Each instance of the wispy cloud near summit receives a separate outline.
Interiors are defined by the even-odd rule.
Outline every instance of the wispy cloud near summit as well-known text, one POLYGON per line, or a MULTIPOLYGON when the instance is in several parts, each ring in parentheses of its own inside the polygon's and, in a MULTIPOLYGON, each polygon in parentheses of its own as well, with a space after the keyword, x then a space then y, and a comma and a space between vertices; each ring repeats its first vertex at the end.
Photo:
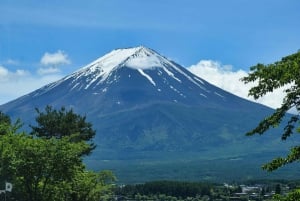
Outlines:
POLYGON ((60 50, 58 50, 58 51, 54 53, 50 53, 46 52, 42 57, 40 61, 40 62, 43 66, 43 67, 38 69, 37 73, 41 75, 47 74, 60 73, 61 71, 59 67, 63 65, 66 65, 71 64, 71 61, 66 53, 60 50))
POLYGON ((72 62, 69 59, 67 54, 60 50, 58 50, 58 51, 54 53, 50 53, 46 52, 42 57, 40 61, 42 65, 49 66, 55 66, 65 64, 69 64, 72 62))

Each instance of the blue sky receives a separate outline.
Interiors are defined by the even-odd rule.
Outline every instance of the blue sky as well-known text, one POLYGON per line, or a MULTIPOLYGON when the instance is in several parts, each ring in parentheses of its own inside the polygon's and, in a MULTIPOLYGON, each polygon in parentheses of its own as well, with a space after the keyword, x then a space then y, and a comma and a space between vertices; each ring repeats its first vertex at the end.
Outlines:
MULTIPOLYGON (((186 67, 193 67, 194 71, 212 83, 224 78, 217 77, 230 75, 236 77, 237 73, 247 73, 250 66, 260 63, 271 63, 286 55, 294 53, 300 49, 300 1, 296 0, 157 0, 148 1, 144 0, 93 0, 83 1, 75 0, 71 1, 61 0, 0 0, 0 85, 0 104, 4 103, 27 93, 72 72, 114 49, 143 45, 151 48, 182 65, 186 67), (213 74, 215 70, 216 75, 204 76, 209 73, 213 74), (206 67, 211 71, 206 73, 206 67)), ((230 87, 224 88, 231 91, 230 87)), ((218 86, 226 85, 222 83, 218 86)))

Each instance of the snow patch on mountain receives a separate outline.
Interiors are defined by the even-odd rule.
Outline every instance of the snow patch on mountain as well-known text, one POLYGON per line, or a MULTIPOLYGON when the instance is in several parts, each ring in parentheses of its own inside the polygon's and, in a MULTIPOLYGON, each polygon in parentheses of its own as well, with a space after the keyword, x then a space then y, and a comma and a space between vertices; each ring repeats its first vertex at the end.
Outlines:
POLYGON ((96 60, 77 71, 69 76, 65 78, 65 80, 70 78, 70 77, 74 78, 73 82, 76 83, 78 79, 79 79, 83 76, 89 78, 85 81, 87 81, 88 85, 84 88, 87 89, 95 82, 98 81, 98 83, 101 83, 107 79, 115 68, 120 66, 120 64, 125 62, 128 58, 136 53, 141 47, 135 47, 137 48, 119 49, 113 50, 113 51, 96 60), (90 77, 92 74, 92 78, 90 77))
POLYGON ((111 71, 116 67, 118 66, 131 56, 135 54, 141 47, 134 47, 136 48, 118 49, 114 50, 111 52, 96 60, 85 67, 84 66, 83 70, 88 69, 92 70, 90 71, 94 71, 97 69, 101 68, 103 71, 103 73, 107 73, 111 71))
POLYGON ((157 55, 146 53, 144 50, 143 52, 131 56, 123 65, 125 65, 130 68, 139 69, 147 69, 157 67, 163 67, 161 60, 157 55))
POLYGON ((165 67, 163 67, 163 70, 170 76, 176 80, 181 83, 182 81, 179 79, 171 72, 165 67))
POLYGON ((141 69, 137 69, 139 73, 148 79, 151 83, 152 84, 155 86, 156 86, 156 84, 151 77, 147 74, 141 69))

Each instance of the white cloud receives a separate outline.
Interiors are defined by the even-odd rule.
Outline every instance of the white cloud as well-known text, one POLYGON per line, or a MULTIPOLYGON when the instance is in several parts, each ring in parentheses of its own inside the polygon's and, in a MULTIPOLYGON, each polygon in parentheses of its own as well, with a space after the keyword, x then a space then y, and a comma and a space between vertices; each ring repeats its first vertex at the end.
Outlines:
POLYGON ((58 51, 54 53, 50 53, 46 52, 43 56, 40 61, 42 65, 49 66, 56 66, 65 64, 69 64, 72 62, 69 59, 67 54, 60 50, 58 50, 58 51))
POLYGON ((21 76, 25 76, 26 75, 30 73, 26 71, 21 69, 17 69, 16 71, 16 75, 21 76))
MULTIPOLYGON (((243 70, 233 71, 231 65, 223 65, 219 62, 210 60, 201 60, 198 64, 187 67, 191 72, 204 79, 212 84, 232 93, 243 98, 254 101, 254 99, 248 96, 248 92, 250 88, 254 86, 254 83, 244 84, 240 79, 248 75, 248 72, 243 70)), ((255 101, 268 106, 274 108, 280 107, 284 96, 283 88, 275 90, 273 93, 268 93, 263 97, 255 101)))
POLYGON ((2 81, 2 80, 7 78, 5 77, 7 77, 9 72, 5 67, 1 66, 0 67, 0 81, 2 81))
POLYGON ((29 93, 49 83, 57 80, 61 78, 62 76, 58 74, 45 75, 41 76, 35 76, 33 75, 29 72, 25 70, 19 69, 15 71, 11 71, 4 67, 5 66, 0 66, 0 104, 4 104, 5 103, 21 96, 29 93))
POLYGON ((54 74, 60 73, 61 71, 59 68, 59 66, 64 65, 72 63, 71 62, 66 53, 60 50, 58 50, 58 51, 54 53, 50 53, 46 52, 42 57, 40 61, 40 62, 44 67, 39 68, 37 71, 38 75, 54 74))
POLYGON ((5 82, 12 81, 16 81, 18 80, 24 76, 28 75, 30 73, 24 70, 18 69, 14 72, 10 71, 6 68, 4 66, 0 66, 0 83, 3 84, 5 82))
POLYGON ((59 68, 55 67, 51 67, 47 68, 39 68, 37 72, 39 75, 52 74, 56 73, 60 73, 61 72, 59 68))
MULTIPOLYGON (((52 82, 56 81, 62 77, 61 71, 59 67, 62 65, 70 64, 71 62, 66 53, 60 50, 54 53, 50 53, 46 52, 42 57, 40 61, 41 67, 37 70, 36 74, 32 74, 26 70, 20 69, 12 71, 5 67, 0 65, 0 104, 3 104, 7 102, 29 93, 43 86, 52 82)), ((8 59, 4 64, 11 65, 19 65, 19 62, 16 60, 8 59)))

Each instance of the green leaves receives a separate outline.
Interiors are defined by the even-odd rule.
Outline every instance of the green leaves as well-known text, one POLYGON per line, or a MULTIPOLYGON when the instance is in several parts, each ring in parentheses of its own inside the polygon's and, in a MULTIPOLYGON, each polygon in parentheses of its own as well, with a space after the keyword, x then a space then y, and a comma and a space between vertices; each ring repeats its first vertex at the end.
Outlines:
POLYGON ((112 198, 113 187, 113 183, 117 180, 111 171, 104 171, 97 173, 90 171, 85 171, 87 170, 83 171, 78 171, 75 176, 74 180, 77 181, 72 183, 72 192, 70 196, 73 200, 106 200, 103 198, 107 197, 112 198))
MULTIPOLYGON (((282 60, 268 65, 258 64, 250 68, 251 70, 248 76, 243 78, 244 83, 257 82, 258 84, 249 90, 249 95, 257 99, 274 90, 284 86, 288 86, 288 89, 285 90, 286 94, 282 103, 281 107, 277 108, 273 114, 261 121, 257 127, 247 133, 246 135, 263 134, 272 127, 276 127, 280 124, 287 113, 293 107, 297 109, 298 114, 290 116, 289 119, 284 128, 281 139, 285 140, 295 132, 300 132, 300 128, 295 125, 299 123, 300 101, 300 52, 298 52, 289 56, 282 58, 282 60)), ((290 150, 290 152, 286 158, 277 158, 262 167, 269 172, 275 170, 282 166, 300 159, 299 147, 295 147, 290 150)))
POLYGON ((20 193, 21 194, 27 195, 28 199, 42 200, 42 197, 49 194, 50 192, 47 186, 55 184, 62 181, 72 181, 72 179, 78 169, 83 169, 82 160, 79 156, 82 151, 88 146, 85 142, 71 143, 70 144, 69 137, 65 137, 61 139, 52 138, 50 139, 34 138, 31 136, 23 134, 12 134, 10 135, 5 135, 1 137, 1 161, 4 168, 0 175, 8 175, 13 180, 23 185, 21 185, 15 188, 16 194, 20 193))
POLYGON ((278 195, 278 194, 273 197, 273 200, 278 201, 296 201, 300 200, 300 189, 295 189, 297 190, 294 190, 289 193, 285 196, 278 195))
POLYGON ((299 90, 300 73, 299 69, 300 61, 300 52, 283 58, 282 60, 273 64, 266 65, 260 64, 255 65, 250 68, 251 71, 247 77, 241 79, 246 83, 258 81, 258 85, 249 90, 249 95, 254 97, 256 99, 264 95, 269 92, 271 92, 275 89, 279 88, 287 84, 295 84, 299 90))
POLYGON ((5 114, 0 111, 0 135, 4 135, 10 132, 15 132, 21 127, 22 127, 21 121, 18 119, 13 125, 9 116, 5 114))

